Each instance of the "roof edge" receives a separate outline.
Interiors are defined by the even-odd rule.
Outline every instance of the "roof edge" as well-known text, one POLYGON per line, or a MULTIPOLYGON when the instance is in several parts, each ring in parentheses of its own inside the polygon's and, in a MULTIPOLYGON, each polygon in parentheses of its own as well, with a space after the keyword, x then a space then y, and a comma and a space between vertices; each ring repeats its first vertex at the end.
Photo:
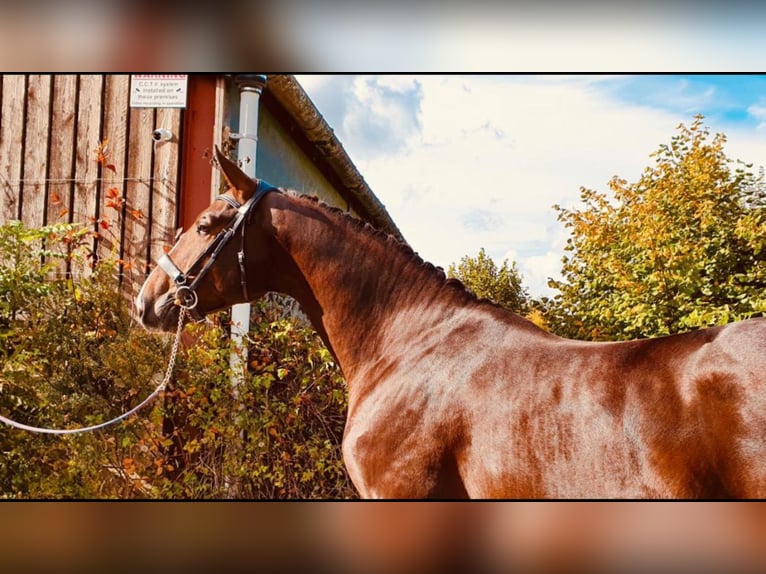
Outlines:
POLYGON ((345 189, 338 190, 342 196, 350 193, 354 199, 353 203, 359 205, 365 213, 360 214, 372 224, 403 241, 403 236, 383 204, 371 189, 350 158, 342 144, 303 88, 293 75, 267 75, 266 89, 294 120, 296 125, 303 133, 308 141, 336 174, 340 183, 345 189))

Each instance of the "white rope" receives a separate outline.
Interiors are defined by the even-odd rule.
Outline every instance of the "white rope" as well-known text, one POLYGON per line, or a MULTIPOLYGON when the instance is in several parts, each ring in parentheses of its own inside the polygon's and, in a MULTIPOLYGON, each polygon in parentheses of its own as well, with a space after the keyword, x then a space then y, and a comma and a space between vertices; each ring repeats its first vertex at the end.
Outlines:
POLYGON ((52 429, 32 426, 17 422, 0 415, 0 421, 8 425, 19 429, 37 433, 60 435, 80 433, 92 431, 106 427, 129 417, 142 408, 156 397, 159 393, 163 391, 169 382, 171 377, 180 344, 181 335, 187 311, 183 306, 180 311, 177 330, 168 365, 163 380, 157 387, 147 398, 127 412, 106 422, 95 425, 70 429, 52 429))

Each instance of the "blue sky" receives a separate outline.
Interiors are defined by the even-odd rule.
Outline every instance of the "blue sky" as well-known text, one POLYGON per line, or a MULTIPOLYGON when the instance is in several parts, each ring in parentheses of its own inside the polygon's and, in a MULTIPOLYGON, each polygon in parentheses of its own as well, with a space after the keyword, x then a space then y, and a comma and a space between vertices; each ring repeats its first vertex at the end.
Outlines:
POLYGON ((616 80, 605 86, 615 98, 625 102, 648 105, 675 113, 688 114, 701 113, 711 121, 721 121, 728 125, 757 126, 764 118, 759 118, 747 110, 753 105, 766 105, 766 75, 730 75, 649 75, 625 77, 622 81, 616 80))
POLYGON ((700 75, 541 75, 426 75, 298 76, 371 187, 390 212, 408 241, 424 258, 443 268, 483 248, 500 264, 505 259, 516 261, 533 296, 556 294, 547 287, 548 277, 558 277, 567 232, 557 220, 553 205, 578 206, 580 186, 604 191, 615 174, 634 182, 652 161, 648 155, 675 135, 678 123, 691 123, 695 114, 702 113, 710 130, 727 134, 727 155, 760 165, 766 164, 766 76, 700 75))

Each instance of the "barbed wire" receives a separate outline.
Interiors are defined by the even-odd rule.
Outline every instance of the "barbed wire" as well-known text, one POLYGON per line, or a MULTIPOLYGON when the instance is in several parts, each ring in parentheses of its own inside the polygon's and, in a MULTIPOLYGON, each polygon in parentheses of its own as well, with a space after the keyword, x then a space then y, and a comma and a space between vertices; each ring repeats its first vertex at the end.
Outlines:
POLYGON ((131 182, 150 183, 150 182, 159 181, 163 182, 168 180, 168 178, 156 178, 152 177, 148 178, 140 177, 125 177, 127 178, 109 179, 98 178, 94 180, 89 180, 81 178, 54 178, 32 179, 21 178, 14 181, 3 178, 4 183, 9 185, 28 184, 36 185, 54 183, 81 183, 91 185, 103 183, 112 184, 131 182))

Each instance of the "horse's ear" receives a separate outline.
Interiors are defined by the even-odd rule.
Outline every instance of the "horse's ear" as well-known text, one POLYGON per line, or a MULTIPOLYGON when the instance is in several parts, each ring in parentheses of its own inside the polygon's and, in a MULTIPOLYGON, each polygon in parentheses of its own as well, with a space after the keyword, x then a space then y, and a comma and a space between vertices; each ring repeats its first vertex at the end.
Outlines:
POLYGON ((237 164, 226 157, 216 145, 215 150, 217 162, 227 183, 235 194, 235 198, 243 205, 255 192, 257 186, 256 182, 241 170, 237 164))

